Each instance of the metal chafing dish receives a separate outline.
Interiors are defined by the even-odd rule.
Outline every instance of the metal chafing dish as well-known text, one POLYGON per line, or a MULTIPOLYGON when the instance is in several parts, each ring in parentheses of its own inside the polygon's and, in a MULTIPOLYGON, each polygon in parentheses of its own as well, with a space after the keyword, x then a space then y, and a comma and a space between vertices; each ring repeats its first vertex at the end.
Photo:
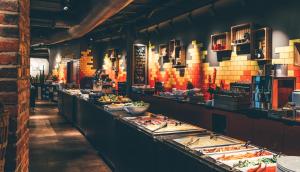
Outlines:
POLYGON ((262 170, 266 169, 271 172, 276 171, 276 159, 278 155, 268 150, 260 148, 250 144, 250 142, 245 142, 224 136, 212 133, 208 134, 192 134, 181 136, 174 137, 170 138, 167 142, 177 147, 185 150, 202 160, 211 164, 213 164, 227 171, 249 171, 258 169, 264 171, 262 170))
POLYGON ((261 149, 257 149, 255 150, 246 150, 238 152, 229 153, 217 154, 209 155, 209 157, 213 158, 217 163, 221 163, 230 167, 235 170, 246 172, 251 171, 266 171, 275 172, 276 170, 276 165, 277 155, 267 150, 261 149))
POLYGON ((243 144, 238 144, 223 146, 217 146, 206 148, 201 148, 195 149, 205 155, 216 155, 220 154, 229 153, 239 152, 253 150, 258 150, 259 148, 255 147, 257 146, 252 145, 245 143, 247 144, 241 143, 243 144))
POLYGON ((172 140, 174 143, 187 148, 194 150, 199 150, 205 148, 209 148, 219 146, 225 146, 239 144, 243 142, 238 140, 236 140, 225 136, 212 134, 210 135, 194 135, 186 136, 178 138, 172 140))
POLYGON ((124 117, 123 119, 143 130, 153 135, 160 135, 175 134, 184 133, 201 132, 205 132, 206 130, 202 128, 192 125, 185 123, 172 119, 169 118, 165 116, 152 114, 153 113, 146 113, 146 115, 145 116, 131 117, 124 117))

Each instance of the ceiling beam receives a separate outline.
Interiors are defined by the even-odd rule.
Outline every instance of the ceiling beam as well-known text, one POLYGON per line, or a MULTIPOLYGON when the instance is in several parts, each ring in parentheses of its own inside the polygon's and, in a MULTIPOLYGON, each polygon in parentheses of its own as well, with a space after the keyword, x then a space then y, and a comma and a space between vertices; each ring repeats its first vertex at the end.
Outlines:
POLYGON ((31 7, 30 5, 31 10, 49 11, 54 12, 58 12, 62 11, 62 7, 61 3, 57 2, 53 2, 38 0, 32 0, 31 3, 31 7))
POLYGON ((31 23, 30 21, 31 27, 51 28, 68 29, 72 26, 68 24, 63 21, 53 20, 47 19, 31 18, 31 23))

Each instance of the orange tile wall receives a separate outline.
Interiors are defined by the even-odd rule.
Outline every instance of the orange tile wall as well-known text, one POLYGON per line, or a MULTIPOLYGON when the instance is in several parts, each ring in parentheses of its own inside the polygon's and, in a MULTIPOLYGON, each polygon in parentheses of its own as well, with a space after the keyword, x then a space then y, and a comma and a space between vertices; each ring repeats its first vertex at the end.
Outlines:
MULTIPOLYGON (((233 82, 251 82, 252 76, 258 75, 259 67, 257 61, 252 60, 248 60, 246 55, 237 55, 235 51, 232 52, 230 60, 223 61, 219 63, 219 66, 212 66, 208 63, 201 63, 200 58, 208 52, 199 50, 199 45, 194 40, 187 50, 187 66, 188 67, 184 68, 185 72, 184 78, 179 75, 179 71, 172 67, 171 63, 164 63, 162 67, 158 62, 159 57, 158 53, 154 51, 155 45, 149 45, 149 84, 154 87, 155 79, 164 83, 165 88, 169 90, 172 88, 185 89, 188 81, 191 81, 195 87, 207 89, 209 74, 212 78, 213 74, 215 68, 217 72, 216 79, 216 85, 220 85, 221 80, 225 82, 225 88, 229 89, 229 84, 233 82), (165 71, 160 71, 161 66, 165 71)), ((275 48, 275 53, 277 53, 279 58, 271 60, 273 64, 288 64, 288 76, 296 77, 296 89, 300 89, 300 67, 293 65, 294 51, 294 42, 300 42, 300 38, 299 40, 291 40, 289 46, 283 47, 279 47, 275 48)))
POLYGON ((79 72, 80 70, 79 76, 80 80, 85 77, 93 77, 96 71, 95 67, 94 69, 93 60, 93 56, 91 54, 91 50, 87 49, 89 50, 83 51, 81 51, 81 57, 79 63, 79 72))
POLYGON ((60 64, 58 70, 58 78, 59 82, 64 83, 66 83, 67 75, 67 63, 63 62, 61 63, 60 64))
POLYGON ((148 70, 149 76, 149 84, 153 87, 155 83, 155 79, 157 81, 164 82, 164 87, 167 89, 175 88, 182 89, 186 89, 186 86, 188 81, 192 82, 194 86, 199 88, 202 85, 203 81, 201 78, 202 68, 202 63, 200 59, 202 53, 206 53, 204 52, 200 52, 199 50, 202 45, 203 44, 197 44, 195 40, 188 46, 187 51, 187 67, 179 70, 184 70, 184 76, 180 76, 180 72, 177 68, 173 68, 171 63, 164 63, 162 67, 161 65, 160 67, 159 59, 159 55, 157 51, 155 51, 155 46, 150 44, 149 47, 148 51, 149 57, 148 55, 149 61, 149 72, 148 70), (160 69, 161 67, 165 70, 162 71, 160 69))
POLYGON ((121 57, 121 59, 119 61, 119 67, 117 75, 116 76, 116 72, 112 69, 112 63, 107 54, 106 53, 103 59, 104 59, 103 65, 102 67, 109 76, 116 84, 116 86, 118 82, 125 82, 126 80, 127 73, 126 70, 126 61, 125 56, 127 56, 123 54, 121 57))

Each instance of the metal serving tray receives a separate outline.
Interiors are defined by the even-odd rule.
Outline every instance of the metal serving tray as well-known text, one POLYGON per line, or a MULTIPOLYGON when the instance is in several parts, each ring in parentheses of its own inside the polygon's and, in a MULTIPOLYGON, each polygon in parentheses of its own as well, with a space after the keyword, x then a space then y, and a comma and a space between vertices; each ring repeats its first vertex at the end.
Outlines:
POLYGON ((194 150, 199 150, 205 148, 212 148, 218 146, 226 146, 239 144, 244 143, 244 142, 234 139, 225 136, 217 135, 194 135, 190 136, 187 136, 179 138, 173 139, 173 142, 178 145, 194 150))
MULTIPOLYGON (((258 159, 267 158, 272 158, 275 154, 267 150, 262 150, 272 154, 270 155, 266 155, 255 157, 247 158, 247 157, 239 159, 231 160, 218 160, 218 157, 222 157, 224 154, 225 156, 236 155, 249 153, 253 153, 261 150, 251 150, 249 151, 245 151, 230 153, 217 154, 213 155, 209 155, 209 157, 210 157, 216 160, 216 161, 228 166, 237 170, 245 172, 249 170, 249 169, 253 169, 258 167, 258 165, 253 166, 253 165, 248 166, 250 167, 244 167, 240 168, 233 165, 236 164, 240 162, 245 161, 254 162, 260 160, 258 159)), ((262 168, 266 167, 265 166, 269 167, 276 166, 276 163, 273 163, 269 164, 262 164, 262 168)))
POLYGON ((208 148, 199 148, 195 149, 195 150, 200 152, 205 155, 217 155, 227 153, 231 153, 247 151, 254 150, 258 150, 259 148, 253 145, 248 145, 246 148, 245 144, 232 144, 234 145, 220 146, 216 146, 208 148), (209 150, 214 151, 212 150, 216 150, 214 152, 209 152, 209 150), (230 150, 229 149, 225 150, 227 148, 234 148, 230 150), (240 149, 235 149, 239 147, 243 147, 240 149), (215 149, 219 149, 219 150, 217 150, 215 149), (224 149, 222 150, 220 150, 220 149, 224 149))
POLYGON ((154 127, 154 125, 150 127, 149 127, 142 125, 141 125, 134 121, 134 120, 138 118, 139 117, 123 117, 124 120, 137 127, 153 135, 161 135, 178 134, 185 133, 202 132, 206 132, 206 129, 201 128, 193 125, 177 121, 177 120, 172 119, 168 118, 168 120, 172 120, 172 122, 176 122, 181 124, 177 126, 167 124, 170 126, 159 128, 163 126, 159 125, 158 125, 154 127))

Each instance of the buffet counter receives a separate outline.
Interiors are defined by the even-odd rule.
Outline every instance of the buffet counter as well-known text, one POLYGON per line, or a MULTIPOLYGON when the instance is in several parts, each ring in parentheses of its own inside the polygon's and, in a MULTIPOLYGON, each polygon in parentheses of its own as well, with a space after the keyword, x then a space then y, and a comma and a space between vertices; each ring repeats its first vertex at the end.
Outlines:
POLYGON ((167 116, 211 130, 215 132, 220 133, 243 140, 248 140, 258 145, 291 155, 300 155, 300 138, 298 137, 300 134, 300 122, 287 119, 278 119, 269 117, 266 111, 256 110, 256 109, 232 111, 216 108, 202 104, 198 104, 178 101, 158 96, 135 94, 131 94, 130 97, 134 100, 142 100, 151 104, 150 111, 156 113, 161 113, 167 116))
POLYGON ((77 106, 74 106, 76 100, 76 96, 74 95, 72 95, 62 91, 60 91, 59 94, 58 102, 59 106, 59 110, 61 110, 60 112, 69 122, 73 122, 75 119, 75 118, 77 111, 77 106))
MULTIPOLYGON (((223 151, 223 155, 227 158, 225 151, 239 149, 249 149, 246 155, 237 155, 232 157, 254 156, 255 157, 265 153, 264 157, 273 164, 270 171, 274 168, 274 163, 271 158, 277 154, 263 149, 240 140, 250 140, 246 139, 237 140, 223 135, 218 135, 213 132, 207 131, 215 128, 211 124, 213 116, 209 114, 211 110, 200 106, 189 104, 175 104, 171 101, 163 99, 156 100, 155 97, 147 97, 151 103, 150 112, 141 117, 135 117, 123 111, 113 111, 84 99, 79 96, 74 96, 76 100, 71 104, 63 104, 63 114, 67 108, 75 109, 76 105, 77 112, 72 116, 74 117, 72 123, 83 133, 93 146, 97 148, 102 156, 114 171, 121 172, 155 172, 210 171, 239 171, 237 168, 232 168, 232 164, 222 163, 216 159, 223 157, 214 156, 206 153, 204 148, 215 148, 214 146, 227 147, 223 151), (199 114, 199 108, 203 108, 199 114), (164 126, 160 128, 156 126, 164 126), (162 116, 167 115, 168 117, 162 116)), ((239 129, 245 128, 243 123, 235 128, 232 126, 227 129, 225 134, 230 131, 228 135, 232 136, 237 135, 248 135, 239 129), (234 130, 238 131, 232 132, 234 130)), ((213 112, 230 117, 229 122, 236 117, 229 112, 217 111, 213 112)), ((63 103, 66 96, 71 96, 66 93, 59 97, 63 103)), ((237 123, 246 122, 239 118, 235 119, 237 123)), ((267 141, 272 144, 272 139, 267 141)), ((213 125, 223 125, 217 123, 213 125)), ((235 163, 240 162, 236 159, 235 163)), ((294 151, 298 150, 295 147, 294 151)), ((241 171, 246 171, 241 168, 241 171)), ((241 115, 238 117, 245 117, 241 115)))

